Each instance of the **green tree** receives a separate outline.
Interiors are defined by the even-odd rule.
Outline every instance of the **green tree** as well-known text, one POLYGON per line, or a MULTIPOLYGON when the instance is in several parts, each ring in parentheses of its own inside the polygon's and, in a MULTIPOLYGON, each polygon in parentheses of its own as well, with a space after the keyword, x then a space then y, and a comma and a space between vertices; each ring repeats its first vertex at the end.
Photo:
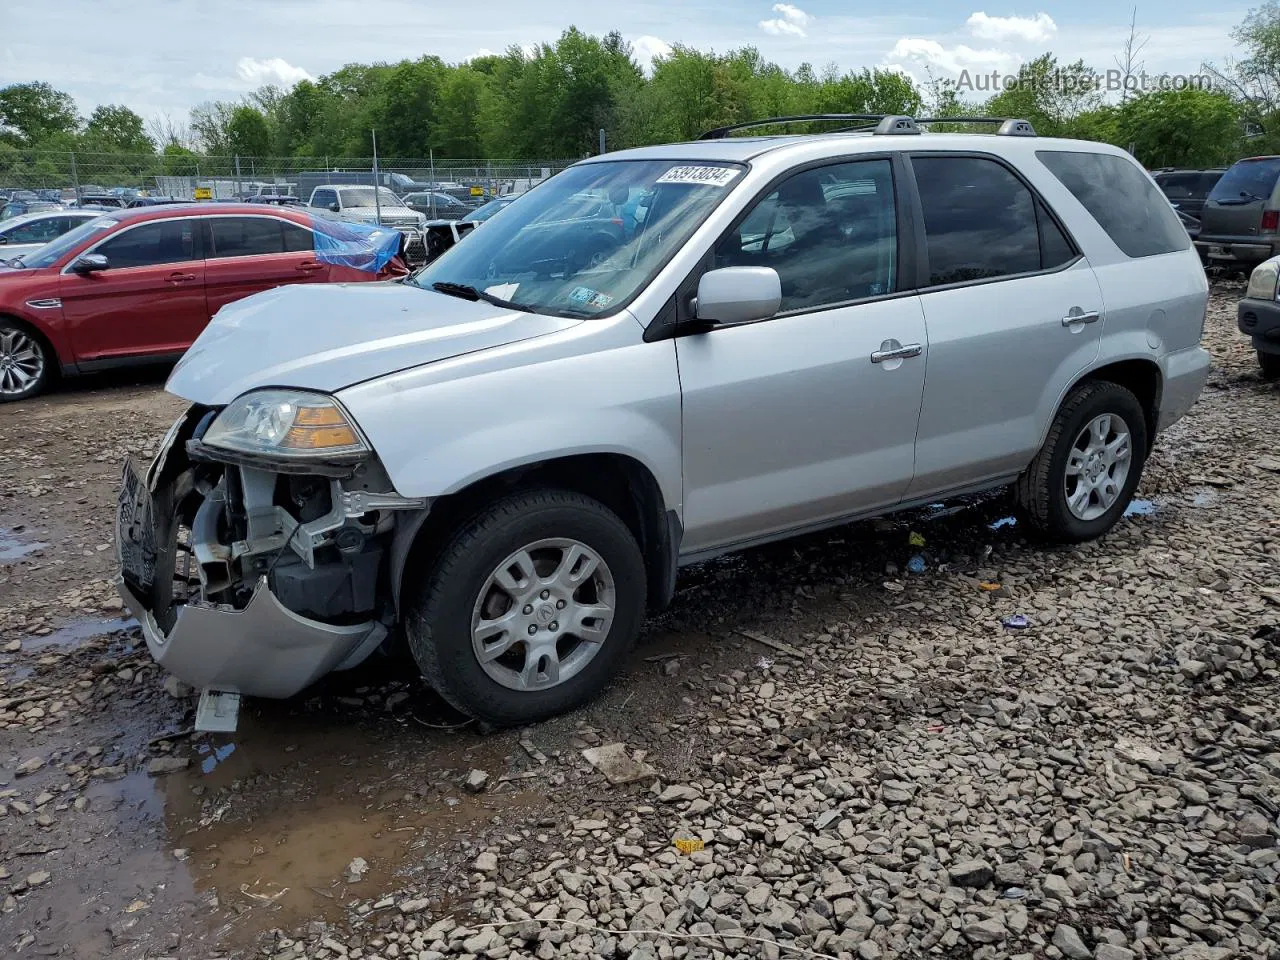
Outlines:
POLYGON ((984 108, 990 116, 1013 117, 1030 121, 1041 136, 1074 136, 1078 118, 1102 105, 1103 97, 1096 84, 1096 73, 1081 60, 1061 67, 1052 54, 1047 53, 1020 67, 1016 84, 992 97, 984 108))
POLYGON ((1203 67, 1239 106, 1242 120, 1261 131, 1266 149, 1277 149, 1280 145, 1280 1, 1268 0, 1260 6, 1251 10, 1242 22, 1232 33, 1232 37, 1243 50, 1244 56, 1238 59, 1228 59, 1221 68, 1208 62, 1203 67))
POLYGON ((227 123, 226 131, 228 150, 232 155, 242 157, 259 157, 269 155, 272 141, 271 130, 266 118, 260 110, 246 104, 234 108, 227 123))
POLYGON ((1154 91, 1127 101, 1117 111, 1115 133, 1119 145, 1132 148, 1136 157, 1148 168, 1164 166, 1207 167, 1229 162, 1239 155, 1241 131, 1239 106, 1223 93, 1196 89, 1154 91))
POLYGON ((81 123, 73 97, 44 82, 11 84, 0 89, 0 138, 16 146, 41 146, 53 135, 74 133, 81 123))
POLYGON ((129 108, 121 105, 100 105, 91 114, 82 137, 85 150, 139 154, 152 154, 155 150, 155 144, 145 130, 143 119, 129 108))
POLYGON ((193 151, 176 143, 168 143, 162 151, 162 166, 165 174, 171 176, 196 176, 199 170, 199 155, 193 151))

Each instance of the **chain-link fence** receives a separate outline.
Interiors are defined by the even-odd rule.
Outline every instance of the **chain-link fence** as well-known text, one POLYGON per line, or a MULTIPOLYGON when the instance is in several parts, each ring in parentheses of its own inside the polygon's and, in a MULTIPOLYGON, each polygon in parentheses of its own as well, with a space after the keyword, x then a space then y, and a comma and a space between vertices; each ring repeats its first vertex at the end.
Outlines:
MULTIPOLYGON (((266 193, 294 195, 306 202, 316 184, 373 184, 375 180, 373 157, 258 157, 157 154, 105 154, 18 150, 0 152, 0 189, 37 191, 50 200, 55 192, 64 201, 88 194, 110 192, 196 199, 231 199, 266 193)), ((575 160, 498 160, 411 158, 378 158, 376 181, 400 195, 420 191, 439 190, 460 198, 478 199, 520 193, 570 165, 575 160)))

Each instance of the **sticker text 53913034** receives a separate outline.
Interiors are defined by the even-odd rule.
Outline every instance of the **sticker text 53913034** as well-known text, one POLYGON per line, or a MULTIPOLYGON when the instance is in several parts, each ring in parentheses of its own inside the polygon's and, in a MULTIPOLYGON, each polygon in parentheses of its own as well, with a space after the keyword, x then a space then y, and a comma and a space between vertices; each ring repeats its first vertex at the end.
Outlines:
POLYGON ((700 185, 724 188, 733 182, 741 172, 738 168, 730 167, 695 165, 685 165, 671 168, 656 180, 655 184, 679 184, 700 185))

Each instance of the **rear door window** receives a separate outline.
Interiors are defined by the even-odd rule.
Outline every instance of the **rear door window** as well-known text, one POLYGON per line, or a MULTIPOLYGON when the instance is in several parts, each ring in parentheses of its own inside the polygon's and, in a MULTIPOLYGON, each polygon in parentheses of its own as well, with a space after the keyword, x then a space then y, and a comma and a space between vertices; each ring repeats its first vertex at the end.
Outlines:
POLYGON ((1126 256, 1139 258, 1185 250, 1190 244, 1190 239, 1167 199, 1136 163, 1119 155, 1076 151, 1037 151, 1037 157, 1086 209, 1126 256))
POLYGON ((1233 165, 1219 180, 1209 195, 1209 199, 1223 203, 1246 203, 1269 200, 1280 176, 1280 157, 1242 160, 1233 165))
POLYGON ((1036 201, 1030 190, 1010 171, 995 160, 976 157, 916 156, 911 159, 924 216, 929 262, 929 285, 933 286, 992 279, 1040 271, 1044 266, 1036 201))

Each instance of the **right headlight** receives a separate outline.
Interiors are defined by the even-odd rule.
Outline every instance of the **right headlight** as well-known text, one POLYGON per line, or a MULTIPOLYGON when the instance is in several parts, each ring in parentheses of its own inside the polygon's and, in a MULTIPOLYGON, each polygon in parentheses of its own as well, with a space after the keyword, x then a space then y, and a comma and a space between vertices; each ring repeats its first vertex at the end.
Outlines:
POLYGON ((1266 261, 1255 268, 1251 274, 1246 293, 1246 298, 1274 301, 1277 296, 1277 285, 1280 280, 1280 266, 1274 261, 1266 261))
POLYGON ((214 420, 202 438, 202 442, 209 446, 237 452, 287 458, 336 459, 357 459, 372 452, 352 420, 333 396, 306 391, 279 389, 266 389, 247 393, 232 401, 214 420))

